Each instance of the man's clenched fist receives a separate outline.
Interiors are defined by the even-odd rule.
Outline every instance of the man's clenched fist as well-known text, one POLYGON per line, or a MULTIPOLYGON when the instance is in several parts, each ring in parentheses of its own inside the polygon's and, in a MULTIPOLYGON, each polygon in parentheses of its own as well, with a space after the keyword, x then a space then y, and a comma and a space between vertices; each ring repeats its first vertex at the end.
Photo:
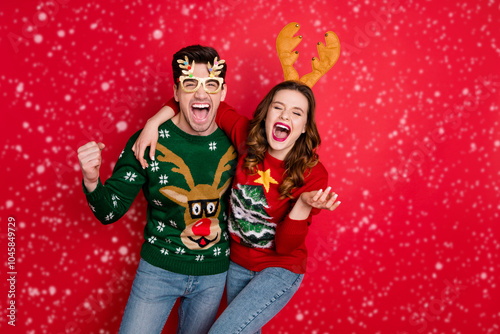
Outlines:
POLYGON ((78 157, 82 172, 84 184, 87 189, 87 191, 92 192, 97 187, 99 175, 99 170, 101 163, 101 152, 105 146, 103 143, 97 143, 93 141, 78 148, 78 157))

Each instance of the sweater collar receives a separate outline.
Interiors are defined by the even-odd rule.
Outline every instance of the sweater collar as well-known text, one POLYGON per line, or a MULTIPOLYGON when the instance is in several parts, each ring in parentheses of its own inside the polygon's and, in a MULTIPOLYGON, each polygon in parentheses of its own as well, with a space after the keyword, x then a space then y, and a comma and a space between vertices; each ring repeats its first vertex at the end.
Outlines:
POLYGON ((224 132, 218 127, 214 132, 209 135, 205 136, 192 135, 185 132, 175 125, 171 119, 162 124, 158 129, 166 129, 170 131, 183 138, 192 142, 199 142, 203 143, 208 141, 217 139, 222 136, 225 136, 224 132))
POLYGON ((285 162, 276 158, 271 155, 270 155, 268 151, 266 151, 265 154, 265 159, 272 167, 276 168, 280 168, 285 169, 285 162))

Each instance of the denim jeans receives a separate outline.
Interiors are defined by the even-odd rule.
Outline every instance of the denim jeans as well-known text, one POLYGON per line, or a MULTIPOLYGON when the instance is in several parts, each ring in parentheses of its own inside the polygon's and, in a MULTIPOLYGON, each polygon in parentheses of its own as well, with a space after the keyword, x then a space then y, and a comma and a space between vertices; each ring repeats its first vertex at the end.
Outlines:
POLYGON ((280 311, 288 302, 293 296, 298 289, 303 279, 304 274, 297 274, 283 268, 277 267, 273 267, 267 268, 259 272, 253 272, 231 262, 228 273, 227 282, 227 298, 228 306, 215 323, 210 330, 209 334, 229 334, 244 333, 249 334, 260 333, 260 329, 280 311))
POLYGON ((167 319, 177 299, 181 298, 177 334, 207 333, 215 319, 221 298, 223 294, 226 278, 226 272, 220 274, 203 276, 190 276, 175 273, 153 266, 141 258, 120 327, 119 334, 138 334, 161 333, 167 319))

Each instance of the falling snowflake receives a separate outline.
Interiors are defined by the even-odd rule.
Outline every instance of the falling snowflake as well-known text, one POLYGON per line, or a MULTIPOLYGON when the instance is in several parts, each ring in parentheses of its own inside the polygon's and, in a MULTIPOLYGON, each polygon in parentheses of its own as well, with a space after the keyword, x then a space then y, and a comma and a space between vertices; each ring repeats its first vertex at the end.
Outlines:
POLYGON ((221 249, 219 247, 215 247, 217 248, 214 248, 214 256, 219 256, 221 253, 221 249))
POLYGON ((180 247, 179 246, 176 250, 176 254, 180 254, 181 255, 185 253, 185 250, 180 247))
POLYGON ((158 222, 157 230, 160 232, 162 232, 165 226, 165 224, 163 222, 159 221, 158 222))
POLYGON ((159 167, 158 162, 155 161, 151 163, 151 171, 154 172, 158 171, 159 169, 159 167))
POLYGON ((152 237, 148 238, 148 242, 151 242, 149 243, 154 244, 154 242, 158 239, 154 236, 150 236, 152 237))
POLYGON ((93 212, 96 212, 94 205, 93 207, 89 202, 88 204, 90 208, 93 212))
POLYGON ((124 176, 125 179, 130 181, 130 182, 134 181, 137 176, 138 175, 132 172, 127 172, 126 176, 124 176))
POLYGON ((170 220, 171 227, 172 226, 174 227, 177 228, 177 224, 172 220, 170 220))
POLYGON ((114 216, 114 214, 115 213, 111 212, 105 217, 106 222, 107 221, 111 220, 114 216))
POLYGON ((117 204, 120 199, 114 194, 112 194, 112 199, 114 208, 115 207, 117 207, 117 204))
POLYGON ((163 248, 162 247, 161 252, 162 254, 167 255, 169 254, 168 250, 163 248))
POLYGON ((223 234, 224 240, 228 240, 229 237, 227 232, 224 232, 223 234))
POLYGON ((168 130, 163 130, 163 129, 159 131, 159 134, 161 138, 168 138, 170 137, 169 132, 168 130))
POLYGON ((162 202, 158 200, 154 199, 153 202, 158 206, 162 206, 162 202))
POLYGON ((197 255, 195 259, 197 261, 203 261, 204 260, 204 256, 202 255, 197 255))
POLYGON ((171 240, 167 238, 167 239, 164 240, 169 244, 173 243, 172 242, 171 240))
POLYGON ((212 151, 216 149, 216 142, 213 142, 209 143, 209 149, 212 151))
POLYGON ((226 249, 225 254, 227 256, 231 255, 230 254, 230 249, 228 249, 230 248, 226 249))
POLYGON ((159 184, 163 184, 161 185, 168 183, 168 176, 164 175, 161 175, 160 178, 159 182, 161 183, 159 184))
POLYGON ((124 154, 124 150, 122 150, 120 154, 119 159, 122 158, 123 154, 124 154))

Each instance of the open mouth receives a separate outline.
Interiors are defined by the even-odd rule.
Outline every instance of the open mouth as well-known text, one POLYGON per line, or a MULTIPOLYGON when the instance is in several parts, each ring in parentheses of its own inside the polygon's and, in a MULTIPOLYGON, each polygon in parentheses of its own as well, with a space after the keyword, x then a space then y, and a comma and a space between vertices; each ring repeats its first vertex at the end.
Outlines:
POLYGON ((191 105, 191 110, 193 117, 194 121, 199 122, 205 122, 208 118, 210 110, 210 104, 206 103, 195 103, 191 105))
POLYGON ((216 236, 216 237, 211 240, 207 238, 203 237, 203 236, 196 240, 193 237, 189 236, 188 239, 198 244, 200 248, 203 248, 207 246, 213 242, 217 240, 218 236, 218 232, 216 236))
POLYGON ((273 139, 280 142, 285 141, 288 137, 291 131, 290 127, 287 125, 279 122, 274 125, 273 130, 273 139))

